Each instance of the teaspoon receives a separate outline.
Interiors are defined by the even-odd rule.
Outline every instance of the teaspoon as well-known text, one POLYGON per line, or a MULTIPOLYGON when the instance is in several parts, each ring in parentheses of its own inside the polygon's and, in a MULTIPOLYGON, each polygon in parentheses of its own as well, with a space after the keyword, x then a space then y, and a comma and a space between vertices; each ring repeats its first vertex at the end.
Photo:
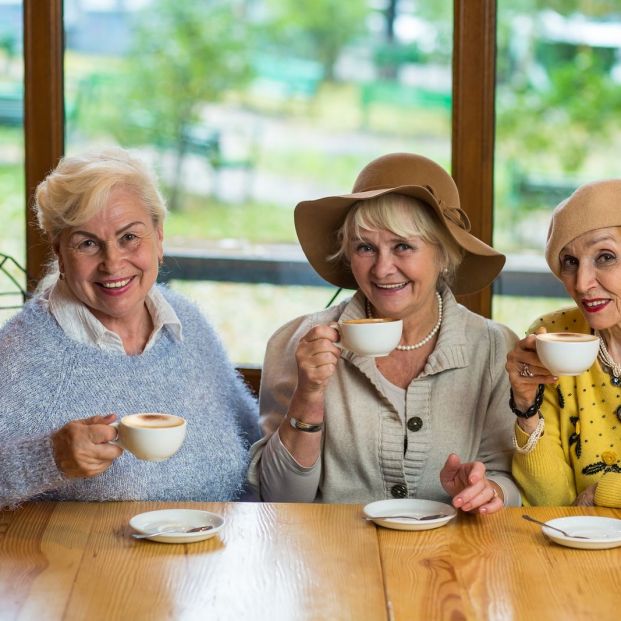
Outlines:
POLYGON ((563 530, 559 528, 542 521, 540 521, 528 515, 524 514, 523 513, 522 518, 526 520, 546 527, 559 532, 565 536, 569 538, 585 539, 587 540, 592 538, 590 537, 570 534, 563 530))
POLYGON ((448 517, 445 513, 439 513, 441 514, 422 515, 420 516, 411 514, 405 515, 397 515, 393 514, 385 515, 365 516, 365 520, 386 519, 408 519, 420 521, 439 519, 439 518, 448 517))
POLYGON ((171 528, 153 532, 149 533, 133 533, 132 537, 136 539, 140 539, 152 537, 159 535, 178 534, 185 534, 201 532, 210 530, 214 527, 211 525, 200 526, 191 528, 186 530, 181 530, 177 528, 171 529, 171 528))

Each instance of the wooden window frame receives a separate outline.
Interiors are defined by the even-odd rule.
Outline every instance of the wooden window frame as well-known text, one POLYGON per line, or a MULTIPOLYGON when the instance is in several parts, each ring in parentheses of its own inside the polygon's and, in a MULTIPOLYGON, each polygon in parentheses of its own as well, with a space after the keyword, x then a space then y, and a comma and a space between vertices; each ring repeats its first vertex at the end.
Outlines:
MULTIPOLYGON (((493 221, 493 174, 494 152, 496 26, 496 0, 454 0, 452 158, 452 173, 460 192, 462 204, 472 223, 472 233, 487 243, 492 243, 493 221)), ((64 151, 63 60, 63 0, 24 0, 25 111, 26 195, 27 199, 26 263, 30 289, 40 279, 50 258, 50 248, 35 225, 31 208, 34 188, 56 164, 64 151)), ((470 309, 487 317, 491 315, 491 286, 478 293, 460 298, 470 309)))

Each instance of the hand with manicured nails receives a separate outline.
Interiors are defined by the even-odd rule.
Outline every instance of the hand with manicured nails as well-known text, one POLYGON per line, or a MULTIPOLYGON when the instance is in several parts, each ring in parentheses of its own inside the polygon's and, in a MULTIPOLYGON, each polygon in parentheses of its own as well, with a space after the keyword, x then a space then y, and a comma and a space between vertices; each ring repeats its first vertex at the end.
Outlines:
POLYGON ((103 416, 94 416, 89 418, 70 421, 52 435, 52 444, 56 463, 60 471, 68 478, 93 477, 102 473, 110 467, 113 461, 121 455, 123 451, 120 447, 108 443, 117 437, 116 429, 110 425, 117 417, 113 414, 103 416))
POLYGON ((486 466, 480 461, 462 463, 456 454, 450 454, 440 474, 440 480, 443 488, 452 498, 453 506, 466 512, 493 513, 499 510, 504 506, 502 490, 499 485, 485 477, 486 466))
MULTIPOLYGON (((558 379, 543 366, 536 352, 536 342, 535 335, 531 334, 516 343, 513 349, 508 353, 505 367, 508 373, 514 398, 515 406, 522 411, 526 411, 535 401, 538 385, 555 383, 558 379), (521 372, 525 365, 531 374, 530 376, 524 376, 521 372)), ((518 419, 518 424, 526 433, 531 434, 535 429, 538 423, 538 417, 534 416, 528 419, 518 419)), ((546 329, 542 327, 536 330, 535 334, 545 333, 546 329)))

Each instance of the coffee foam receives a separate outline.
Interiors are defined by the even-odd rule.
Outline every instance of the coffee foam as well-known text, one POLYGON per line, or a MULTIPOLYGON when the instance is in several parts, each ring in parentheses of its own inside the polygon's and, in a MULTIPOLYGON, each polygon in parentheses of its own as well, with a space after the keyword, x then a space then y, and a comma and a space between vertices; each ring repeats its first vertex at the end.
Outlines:
POLYGON ((139 428, 157 429, 160 428, 168 428, 181 426, 184 422, 183 418, 177 416, 161 413, 141 413, 125 416, 122 420, 123 424, 130 427, 139 428))
POLYGON ((589 334, 568 332, 560 332, 558 333, 546 333, 538 334, 537 338, 541 340, 552 342, 576 343, 587 342, 591 342, 598 339, 597 336, 589 334))
POLYGON ((345 320, 341 323, 350 325, 353 324, 377 324, 393 322, 395 321, 395 319, 389 318, 363 318, 361 319, 357 319, 345 320))

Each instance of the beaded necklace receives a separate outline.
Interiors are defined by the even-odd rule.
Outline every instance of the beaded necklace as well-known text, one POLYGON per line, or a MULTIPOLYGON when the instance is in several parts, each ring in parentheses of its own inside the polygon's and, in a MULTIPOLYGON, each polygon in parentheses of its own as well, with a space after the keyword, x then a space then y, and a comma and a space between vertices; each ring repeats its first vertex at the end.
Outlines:
MULTIPOLYGON (((420 348, 430 341, 438 331, 441 325, 443 314, 443 302, 440 293, 436 291, 436 296, 438 304, 438 319, 435 325, 429 334, 416 344, 410 345, 398 345, 395 349, 402 351, 412 351, 420 348)), ((369 300, 367 299, 365 304, 367 318, 373 318, 371 307, 369 300)))
POLYGON ((616 363, 608 351, 603 338, 597 330, 595 333, 599 338, 599 347, 598 358, 607 369, 611 378, 611 384, 615 386, 621 386, 621 364, 616 363))

